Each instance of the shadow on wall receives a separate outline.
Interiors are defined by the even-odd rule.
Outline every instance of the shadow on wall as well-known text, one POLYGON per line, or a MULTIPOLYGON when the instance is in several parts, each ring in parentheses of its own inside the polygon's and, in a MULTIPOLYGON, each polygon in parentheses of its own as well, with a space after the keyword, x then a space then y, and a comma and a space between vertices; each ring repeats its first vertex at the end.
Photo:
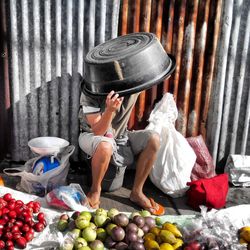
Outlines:
MULTIPOLYGON (((78 161, 78 146, 79 126, 78 117, 80 93, 80 84, 82 80, 82 76, 78 73, 76 73, 71 76, 70 74, 64 74, 60 77, 58 77, 37 87, 34 83, 30 85, 30 93, 25 95, 21 95, 19 100, 15 103, 12 102, 11 110, 12 114, 11 127, 11 160, 18 161, 25 161, 34 156, 28 146, 28 141, 33 138, 41 136, 56 136, 67 140, 76 147, 76 149, 72 157, 74 161, 78 161)), ((19 86, 19 93, 25 93, 21 86, 19 86)), ((12 85, 13 97, 17 90, 12 85)))

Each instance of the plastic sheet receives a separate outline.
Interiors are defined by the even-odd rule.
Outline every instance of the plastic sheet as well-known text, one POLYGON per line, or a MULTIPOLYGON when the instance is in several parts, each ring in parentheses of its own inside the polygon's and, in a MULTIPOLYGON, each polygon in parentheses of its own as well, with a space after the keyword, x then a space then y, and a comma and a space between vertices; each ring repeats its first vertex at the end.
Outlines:
MULTIPOLYGON (((207 208, 201 205, 201 217, 189 220, 189 222, 182 227, 183 237, 185 242, 190 242, 196 240, 205 246, 209 249, 216 250, 235 250, 246 249, 246 246, 239 243, 238 235, 237 233, 240 226, 233 224, 230 218, 230 213, 226 213, 226 209, 222 212, 218 213, 218 210, 213 210, 207 213, 207 208)), ((250 218, 246 217, 244 224, 248 223, 250 218)))

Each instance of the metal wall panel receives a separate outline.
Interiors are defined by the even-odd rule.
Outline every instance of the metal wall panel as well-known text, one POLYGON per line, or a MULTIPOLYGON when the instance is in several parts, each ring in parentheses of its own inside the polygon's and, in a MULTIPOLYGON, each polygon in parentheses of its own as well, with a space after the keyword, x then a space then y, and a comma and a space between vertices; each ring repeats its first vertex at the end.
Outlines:
POLYGON ((195 136, 201 133, 206 139, 206 126, 215 62, 215 56, 219 32, 222 0, 191 1, 189 0, 139 0, 135 1, 129 0, 122 0, 122 6, 120 35, 128 33, 140 31, 154 32, 160 40, 166 51, 174 55, 176 59, 176 69, 171 78, 156 86, 149 90, 142 92, 137 103, 132 117, 128 126, 137 128, 144 127, 155 102, 159 100, 165 92, 170 92, 174 94, 179 113, 176 125, 177 129, 185 136, 195 136))
MULTIPOLYGON (((78 123, 78 115, 80 88, 80 82, 84 72, 83 65, 83 59, 88 50, 100 43, 117 36, 120 0, 102 0, 98 1, 92 0, 22 0, 5 1, 2 7, 6 13, 9 57, 9 82, 11 97, 11 106, 12 116, 11 121, 12 141, 10 147, 11 159, 15 161, 24 161, 33 156, 27 145, 29 139, 39 136, 58 136, 70 141, 73 145, 78 145, 79 128, 78 123)), ((78 146, 73 158, 78 160, 78 146)))
MULTIPOLYGON (((202 134, 208 144, 215 162, 224 162, 229 153, 250 154, 249 132, 250 108, 249 71, 250 64, 249 50, 250 0, 194 0, 81 0, 10 0, 1 2, 1 32, 5 35, 1 42, 1 50, 6 51, 1 76, 1 88, 4 92, 5 101, 0 100, 0 106, 5 108, 8 112, 1 112, 1 129, 11 125, 6 130, 11 131, 11 136, 4 133, 6 145, 13 161, 27 160, 32 155, 26 144, 30 138, 47 135, 63 137, 78 146, 78 121, 77 117, 79 102, 80 82, 84 73, 83 59, 88 50, 110 38, 129 33, 143 31, 155 33, 168 53, 174 54, 178 66, 171 78, 147 91, 142 92, 134 109, 129 124, 130 129, 144 127, 155 102, 159 100, 165 92, 170 92, 174 94, 179 112, 176 128, 186 137, 202 134)), ((73 160, 78 160, 77 150, 73 160)))
POLYGON ((8 67, 6 58, 8 58, 8 53, 6 35, 7 31, 6 30, 6 17, 5 19, 6 14, 4 8, 2 8, 4 2, 0 2, 0 17, 1 15, 0 24, 0 160, 4 158, 7 155, 8 151, 7 149, 10 143, 9 139, 10 137, 10 130, 7 125, 8 123, 8 111, 10 108, 10 100, 8 72, 8 67))
POLYGON ((217 66, 214 79, 214 83, 210 108, 209 113, 208 128, 208 143, 212 151, 214 161, 219 163, 219 167, 223 167, 229 154, 237 154, 250 155, 250 135, 249 128, 250 116, 249 112, 250 102, 250 78, 249 74, 250 70, 249 66, 250 64, 250 46, 249 42, 250 36, 250 0, 232 0, 224 2, 222 18, 221 34, 217 54, 217 66))

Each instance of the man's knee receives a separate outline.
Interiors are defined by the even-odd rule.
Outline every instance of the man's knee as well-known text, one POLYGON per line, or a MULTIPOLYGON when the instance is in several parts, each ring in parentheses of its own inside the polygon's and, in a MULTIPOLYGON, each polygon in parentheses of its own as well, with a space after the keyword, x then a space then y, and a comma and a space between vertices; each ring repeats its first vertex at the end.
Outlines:
POLYGON ((99 143, 96 150, 96 154, 105 158, 106 157, 110 158, 113 152, 113 149, 111 143, 103 141, 99 143))
POLYGON ((158 133, 152 133, 149 138, 148 140, 147 147, 151 150, 155 152, 157 152, 159 150, 160 146, 160 137, 158 133))

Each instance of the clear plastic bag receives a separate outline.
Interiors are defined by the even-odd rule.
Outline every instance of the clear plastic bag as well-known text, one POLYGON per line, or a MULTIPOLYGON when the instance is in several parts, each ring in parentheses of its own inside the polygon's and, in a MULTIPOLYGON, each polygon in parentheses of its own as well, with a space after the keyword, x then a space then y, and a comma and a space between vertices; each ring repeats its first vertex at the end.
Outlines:
POLYGON ((74 249, 74 244, 76 237, 72 232, 70 232, 66 233, 63 237, 62 233, 60 234, 59 239, 59 246, 60 244, 59 248, 60 250, 69 249, 74 249))
POLYGON ((238 186, 249 187, 250 185, 250 156, 242 155, 237 155, 231 154, 233 155, 229 155, 225 166, 225 172, 229 174, 229 180, 234 186, 238 186))
POLYGON ((68 186, 62 186, 55 189, 54 189, 46 195, 46 202, 47 202, 49 206, 54 207, 65 210, 70 210, 81 211, 85 210, 86 211, 92 211, 92 210, 88 202, 88 200, 84 192, 79 184, 72 183, 68 186))
POLYGON ((201 205, 201 218, 191 220, 186 224, 182 227, 183 237, 184 241, 188 243, 196 239, 200 244, 204 245, 207 249, 220 250, 235 250, 246 249, 246 246, 239 243, 238 235, 237 233, 238 229, 233 225, 227 215, 218 218, 215 214, 216 210, 212 210, 209 212, 207 212, 207 208, 201 205))

